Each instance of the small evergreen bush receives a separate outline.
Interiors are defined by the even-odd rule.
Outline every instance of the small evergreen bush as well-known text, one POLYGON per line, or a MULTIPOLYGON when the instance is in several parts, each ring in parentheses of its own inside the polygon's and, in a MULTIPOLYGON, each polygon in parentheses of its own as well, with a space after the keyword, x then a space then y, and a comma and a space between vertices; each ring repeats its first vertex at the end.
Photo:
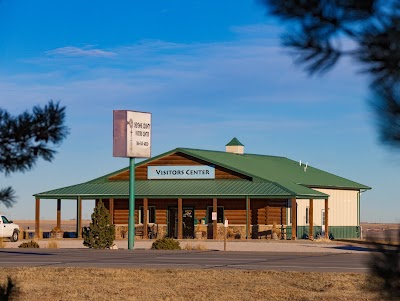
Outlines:
POLYGON ((19 294, 19 290, 14 280, 9 276, 7 276, 7 279, 6 283, 2 284, 0 284, 0 300, 16 300, 19 298, 17 298, 19 294))
POLYGON ((157 240, 153 242, 151 249, 164 250, 179 250, 181 249, 179 241, 175 240, 172 238, 160 238, 162 239, 157 239, 157 240))
POLYGON ((40 248, 38 243, 34 241, 29 241, 31 242, 25 242, 19 245, 18 247, 21 248, 40 248))
POLYGON ((115 226, 110 223, 110 218, 109 211, 105 207, 102 201, 99 201, 93 212, 91 216, 92 221, 89 226, 84 228, 83 231, 84 245, 90 248, 99 249, 104 249, 109 248, 112 246, 115 239, 115 226))

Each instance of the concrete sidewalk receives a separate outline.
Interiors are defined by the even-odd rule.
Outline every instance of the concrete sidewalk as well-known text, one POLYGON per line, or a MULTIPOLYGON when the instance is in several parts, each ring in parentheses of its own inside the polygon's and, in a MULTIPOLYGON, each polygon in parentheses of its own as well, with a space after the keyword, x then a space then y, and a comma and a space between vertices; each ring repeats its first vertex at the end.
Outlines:
MULTIPOLYGON (((242 240, 227 240, 227 251, 247 251, 270 252, 313 252, 336 253, 349 253, 368 252, 369 248, 365 246, 353 244, 336 242, 320 242, 304 240, 288 241, 258 240, 250 240, 246 241, 242 240)), ((222 251, 224 248, 224 244, 222 240, 218 241, 212 240, 198 240, 188 239, 186 240, 179 240, 181 247, 183 248, 188 244, 191 246, 202 245, 205 249, 222 251)), ((63 239, 57 240, 43 239, 41 240, 37 240, 41 248, 46 248, 50 241, 56 241, 59 248, 84 248, 82 239, 63 239)), ((154 240, 135 240, 134 249, 150 249, 154 240)), ((17 248, 23 242, 30 241, 28 240, 21 240, 17 242, 4 241, 5 244, 5 248, 17 248)), ((115 240, 115 245, 120 249, 128 249, 128 240, 115 240)))

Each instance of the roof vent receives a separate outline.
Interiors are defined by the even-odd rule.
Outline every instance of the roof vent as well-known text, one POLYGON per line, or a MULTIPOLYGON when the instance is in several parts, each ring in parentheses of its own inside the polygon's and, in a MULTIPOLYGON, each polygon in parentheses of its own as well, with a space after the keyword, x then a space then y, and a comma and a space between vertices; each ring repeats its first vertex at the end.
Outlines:
POLYGON ((226 144, 226 152, 228 152, 238 154, 244 154, 244 146, 235 136, 230 142, 226 144))

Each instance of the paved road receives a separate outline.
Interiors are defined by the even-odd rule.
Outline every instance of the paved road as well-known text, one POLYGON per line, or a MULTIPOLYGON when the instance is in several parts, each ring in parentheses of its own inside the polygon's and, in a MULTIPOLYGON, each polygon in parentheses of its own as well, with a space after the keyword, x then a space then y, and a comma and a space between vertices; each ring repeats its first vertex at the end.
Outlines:
POLYGON ((184 268, 217 269, 265 270, 334 272, 348 272, 363 273, 368 272, 367 264, 368 252, 354 253, 302 253, 246 252, 200 251, 166 251, 144 250, 102 250, 80 249, 58 249, 54 250, 44 249, 0 249, 0 267, 88 267, 111 268, 184 268))

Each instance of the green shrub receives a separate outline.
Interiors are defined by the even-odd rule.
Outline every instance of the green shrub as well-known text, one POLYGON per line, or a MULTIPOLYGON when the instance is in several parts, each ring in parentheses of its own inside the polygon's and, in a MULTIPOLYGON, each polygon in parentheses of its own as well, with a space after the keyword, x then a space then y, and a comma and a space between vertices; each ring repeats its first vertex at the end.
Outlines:
POLYGON ((40 248, 38 243, 34 241, 29 241, 31 242, 25 242, 19 245, 18 247, 21 248, 40 248))
POLYGON ((115 239, 115 226, 110 223, 110 218, 109 211, 105 207, 102 201, 99 201, 93 212, 91 216, 92 221, 89 226, 84 228, 83 231, 84 245, 90 248, 99 249, 104 249, 109 248, 112 246, 115 239))
POLYGON ((163 238, 161 239, 157 239, 157 240, 153 242, 151 249, 164 250, 179 250, 181 249, 179 241, 175 240, 171 238, 163 238))

